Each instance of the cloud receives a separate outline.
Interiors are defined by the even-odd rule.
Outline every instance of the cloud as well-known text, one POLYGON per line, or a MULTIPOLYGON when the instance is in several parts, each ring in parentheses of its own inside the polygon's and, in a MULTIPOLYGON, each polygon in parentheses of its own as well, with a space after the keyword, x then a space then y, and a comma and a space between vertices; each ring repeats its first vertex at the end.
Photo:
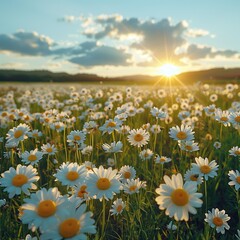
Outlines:
POLYGON ((69 60, 70 62, 86 67, 102 66, 106 65, 113 66, 126 66, 128 65, 127 61, 130 56, 129 54, 125 53, 121 50, 117 49, 113 47, 105 46, 98 46, 91 51, 87 52, 87 54, 80 56, 74 57, 69 60))
POLYGON ((208 36, 210 34, 209 31, 208 31, 201 29, 188 29, 186 32, 186 36, 189 37, 194 37, 192 38, 201 37, 208 36))
POLYGON ((218 56, 223 56, 221 57, 229 58, 237 56, 239 54, 237 51, 227 50, 216 50, 212 47, 207 46, 203 46, 194 44, 190 44, 192 45, 189 45, 186 51, 185 56, 186 57, 193 60, 207 58, 214 58, 218 56))
POLYGON ((29 32, 19 31, 10 36, 5 34, 0 34, 0 51, 8 51, 18 53, 22 55, 35 55, 44 56, 52 54, 50 48, 56 44, 48 37, 39 34, 35 32, 29 32))

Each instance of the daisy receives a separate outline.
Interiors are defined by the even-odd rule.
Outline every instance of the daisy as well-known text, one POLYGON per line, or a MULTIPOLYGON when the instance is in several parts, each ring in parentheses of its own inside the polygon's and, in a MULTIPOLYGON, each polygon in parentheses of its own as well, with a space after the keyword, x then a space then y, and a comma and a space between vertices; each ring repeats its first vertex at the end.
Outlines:
POLYGON ((23 213, 20 218, 23 224, 28 224, 30 229, 33 225, 34 226, 41 229, 41 231, 48 229, 50 224, 56 224, 57 220, 56 216, 58 215, 60 211, 64 211, 64 204, 66 200, 66 198, 62 196, 61 195, 57 188, 55 187, 56 188, 51 188, 47 190, 46 188, 39 190, 35 193, 30 194, 30 198, 24 199, 25 203, 21 206, 23 213))
POLYGON ((210 105, 206 107, 204 107, 204 110, 207 116, 213 116, 215 112, 216 108, 216 106, 217 105, 213 104, 211 105, 210 105))
POLYGON ((232 147, 229 151, 229 155, 232 156, 240 156, 240 147, 236 146, 234 147, 232 147))
POLYGON ((74 196, 82 199, 88 199, 88 197, 87 186, 85 182, 81 183, 79 183, 74 186, 73 187, 74 192, 74 196))
POLYGON ((218 208, 214 209, 213 207, 212 211, 208 211, 208 213, 205 213, 206 218, 204 220, 213 228, 217 227, 216 228, 217 233, 221 232, 221 234, 223 234, 225 233, 225 229, 228 230, 230 229, 230 227, 227 222, 228 221, 230 220, 230 216, 229 218, 228 214, 225 214, 225 210, 219 211, 219 209, 218 208))
POLYGON ((233 124, 234 125, 240 125, 240 111, 236 112, 231 112, 229 116, 229 122, 233 124))
POLYGON ((33 237, 29 234, 27 234, 24 240, 37 240, 37 237, 33 237))
POLYGON ((146 182, 144 181, 140 181, 138 177, 137 179, 127 179, 126 183, 123 185, 123 189, 125 193, 130 194, 130 195, 135 193, 139 193, 139 190, 142 188, 146 188, 146 182))
POLYGON ((198 143, 196 143, 193 141, 178 141, 178 144, 181 150, 183 150, 187 152, 191 152, 198 151, 199 149, 198 143))
POLYGON ((155 134, 157 134, 161 132, 161 128, 160 125, 155 124, 151 126, 150 131, 155 134))
POLYGON ((117 215, 121 214, 126 206, 126 203, 122 201, 122 198, 119 198, 118 200, 118 198, 113 202, 112 207, 110 210, 111 215, 117 215))
POLYGON ((155 163, 158 163, 163 164, 171 161, 171 158, 169 158, 165 156, 159 156, 157 153, 154 160, 155 160, 155 163))
POLYGON ((61 185, 73 186, 84 181, 87 173, 85 165, 81 165, 80 167, 77 163, 72 163, 67 162, 62 164, 58 170, 57 168, 57 173, 53 175, 56 177, 56 181, 59 181, 63 184, 61 185))
POLYGON ((91 155, 92 151, 93 151, 93 147, 91 146, 87 146, 83 148, 81 152, 83 155, 91 155))
POLYGON ((108 133, 110 134, 115 131, 119 131, 121 129, 122 121, 117 118, 112 119, 106 120, 106 121, 103 126, 99 127, 99 131, 100 129, 103 133, 103 134, 107 132, 108 133))
POLYGON ((220 149, 221 147, 221 143, 217 141, 216 142, 215 141, 213 145, 215 149, 220 149))
POLYGON ((234 186, 237 192, 240 188, 240 174, 238 170, 234 171, 235 170, 230 170, 232 171, 229 171, 228 175, 230 180, 232 180, 228 183, 230 186, 234 186))
POLYGON ((169 134, 171 138, 173 138, 175 140, 184 141, 182 140, 186 141, 190 141, 194 139, 194 132, 193 132, 191 127, 189 126, 183 125, 183 123, 179 129, 179 126, 174 127, 170 128, 169 134))
POLYGON ((135 171, 134 167, 127 165, 123 165, 125 166, 122 166, 120 170, 119 171, 120 175, 121 173, 121 179, 120 179, 122 183, 126 183, 128 179, 134 179, 136 176, 136 169, 135 171))
POLYGON ((196 163, 192 163, 192 172, 200 175, 204 177, 206 181, 207 179, 208 181, 208 177, 212 178, 216 176, 217 176, 217 171, 219 166, 217 164, 215 160, 214 160, 209 163, 209 162, 208 158, 205 158, 205 159, 201 157, 197 158, 197 156, 195 159, 196 163))
POLYGON ((115 164, 115 160, 112 158, 108 158, 107 161, 107 165, 111 167, 113 167, 115 164))
POLYGON ((69 135, 67 137, 67 141, 69 145, 70 146, 74 146, 76 144, 80 145, 85 141, 86 137, 86 133, 82 131, 76 130, 72 131, 71 131, 69 135))
POLYGON ((16 170, 12 167, 8 170, 1 174, 2 178, 0 179, 0 183, 1 187, 7 187, 3 190, 8 192, 9 194, 9 198, 13 198, 16 195, 20 195, 22 191, 27 195, 31 195, 28 189, 33 189, 33 190, 37 189, 37 186, 32 182, 35 182, 39 180, 39 176, 37 176, 37 169, 33 168, 31 165, 27 166, 23 166, 19 164, 18 164, 16 170))
POLYGON ((53 225, 51 225, 51 228, 46 229, 41 236, 41 240, 60 240, 64 239, 73 240, 87 239, 87 235, 85 234, 92 234, 96 233, 96 227, 94 224, 94 220, 90 217, 92 217, 92 213, 90 212, 86 212, 86 204, 81 204, 79 208, 76 209, 75 204, 71 204, 70 200, 69 203, 66 208, 67 211, 62 212, 58 215, 58 219, 57 224, 53 225))
POLYGON ((175 218, 176 221, 182 220, 189 221, 189 212, 196 215, 197 211, 196 208, 200 208, 203 202, 200 198, 202 197, 202 193, 197 193, 197 184, 193 182, 189 182, 183 183, 182 175, 180 173, 172 176, 172 180, 171 178, 165 175, 164 180, 166 184, 160 184, 159 188, 156 189, 156 193, 160 195, 156 198, 156 202, 159 204, 159 208, 162 210, 166 209, 165 214, 175 218))
POLYGON ((86 161, 83 163, 86 168, 87 171, 92 171, 92 169, 96 167, 94 163, 93 165, 93 163, 89 161, 86 161))
POLYGON ((22 152, 21 159, 22 157, 22 162, 26 164, 30 164, 33 165, 38 163, 38 161, 42 159, 43 155, 43 153, 39 151, 38 151, 37 147, 35 150, 31 150, 30 152, 26 151, 23 154, 22 152))
POLYGON ((129 130, 129 134, 127 138, 131 145, 139 147, 141 147, 147 144, 149 140, 150 134, 145 130, 141 128, 136 130, 134 129, 130 131, 129 130))
POLYGON ((188 169, 184 176, 184 179, 187 183, 187 181, 194 182, 195 182, 199 185, 203 182, 203 178, 202 175, 201 175, 194 173, 192 169, 189 170, 188 169))
POLYGON ((43 154, 52 155, 56 155, 54 154, 58 151, 57 150, 54 145, 50 145, 48 142, 47 144, 43 144, 41 147, 43 154))
POLYGON ((28 138, 27 134, 30 130, 29 126, 25 124, 20 123, 18 126, 13 128, 8 131, 6 139, 7 139, 7 143, 12 142, 20 143, 18 142, 28 138))
POLYGON ((225 127, 230 126, 229 117, 229 112, 227 111, 222 111, 221 109, 217 109, 215 112, 215 118, 218 122, 222 123, 225 127))
POLYGON ((161 109, 159 109, 155 107, 153 107, 150 111, 150 112, 152 115, 153 116, 157 118, 155 119, 159 119, 164 120, 168 115, 166 112, 161 109))
POLYGON ((153 154, 152 150, 148 149, 145 149, 139 153, 139 157, 143 160, 149 160, 153 155, 153 154))
POLYGON ((120 141, 119 140, 116 144, 115 140, 114 142, 110 143, 110 145, 106 143, 102 145, 103 151, 104 149, 106 153, 113 153, 122 152, 122 150, 121 150, 123 146, 122 142, 120 141))
POLYGON ((42 136, 42 132, 37 130, 37 129, 33 130, 31 132, 27 132, 27 136, 30 138, 34 138, 41 137, 42 136))
POLYGON ((93 168, 93 171, 89 171, 86 179, 86 183, 89 195, 91 197, 95 198, 100 199, 100 202, 103 198, 107 199, 105 200, 112 199, 115 194, 120 192, 121 184, 120 180, 119 182, 120 175, 117 174, 117 169, 113 170, 110 166, 108 169, 104 169, 102 165, 98 168, 93 168))

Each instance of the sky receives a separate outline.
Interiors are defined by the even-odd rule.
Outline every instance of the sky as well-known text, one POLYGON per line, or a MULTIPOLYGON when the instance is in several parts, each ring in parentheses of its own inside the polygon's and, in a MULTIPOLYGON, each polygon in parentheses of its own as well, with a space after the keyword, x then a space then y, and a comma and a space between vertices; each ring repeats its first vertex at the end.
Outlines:
POLYGON ((95 0, 1 0, 0 5, 0 69, 41 70, 49 70, 55 72, 67 72, 71 74, 82 73, 91 73, 103 76, 115 76, 145 74, 157 75, 161 66, 168 63, 178 66, 181 72, 222 67, 229 68, 240 67, 240 16, 239 12, 240 6, 240 1, 234 0, 203 0, 199 1, 185 0, 95 0))

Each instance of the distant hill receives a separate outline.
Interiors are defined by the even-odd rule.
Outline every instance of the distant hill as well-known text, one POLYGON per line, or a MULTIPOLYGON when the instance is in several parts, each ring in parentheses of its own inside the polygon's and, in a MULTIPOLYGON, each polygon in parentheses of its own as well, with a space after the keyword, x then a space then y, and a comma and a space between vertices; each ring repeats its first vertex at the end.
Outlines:
MULTIPOLYGON (((97 75, 91 74, 87 74, 81 73, 72 75, 64 72, 54 73, 50 71, 42 70, 25 71, 17 70, 0 70, 0 82, 77 82, 94 82, 98 81, 109 82, 113 81, 132 82, 137 83, 135 82, 143 83, 156 82, 165 77, 159 76, 137 75, 132 76, 112 77, 102 77, 97 75)), ((205 70, 189 72, 185 72, 178 75, 177 76, 178 79, 186 84, 190 84, 195 83, 200 81, 202 82, 215 83, 220 81, 223 82, 229 81, 240 82, 240 68, 233 68, 229 69, 221 68, 215 68, 213 69, 205 70)))

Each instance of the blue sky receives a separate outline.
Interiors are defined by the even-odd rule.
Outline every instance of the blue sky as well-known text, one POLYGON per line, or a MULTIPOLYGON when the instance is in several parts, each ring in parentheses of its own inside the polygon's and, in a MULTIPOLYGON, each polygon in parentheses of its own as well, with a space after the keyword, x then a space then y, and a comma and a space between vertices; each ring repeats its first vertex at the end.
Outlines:
POLYGON ((88 73, 94 73, 105 76, 112 76, 134 74, 157 74, 160 66, 167 62, 171 62, 180 67, 182 71, 205 69, 216 67, 238 67, 240 60, 240 31, 238 26, 240 22, 240 1, 230 0, 207 1, 173 0, 133 0, 129 1, 91 0, 44 0, 40 1, 28 0, 6 0, 0 2, 0 69, 46 69, 57 72, 64 71, 71 73, 83 72, 88 73))

